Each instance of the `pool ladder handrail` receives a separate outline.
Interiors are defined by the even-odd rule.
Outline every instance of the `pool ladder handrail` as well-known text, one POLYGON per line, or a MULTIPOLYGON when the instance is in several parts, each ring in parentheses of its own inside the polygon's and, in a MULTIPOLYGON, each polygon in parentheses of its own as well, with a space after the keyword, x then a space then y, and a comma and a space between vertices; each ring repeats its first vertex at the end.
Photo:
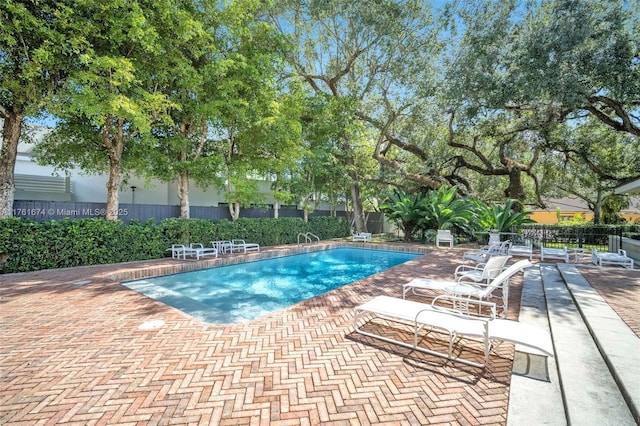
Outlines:
POLYGON ((320 238, 316 235, 310 232, 306 232, 308 233, 298 233, 298 245, 300 245, 300 238, 301 236, 305 238, 304 244, 305 243, 313 244, 313 240, 310 238, 313 237, 317 240, 318 244, 320 242, 320 238))

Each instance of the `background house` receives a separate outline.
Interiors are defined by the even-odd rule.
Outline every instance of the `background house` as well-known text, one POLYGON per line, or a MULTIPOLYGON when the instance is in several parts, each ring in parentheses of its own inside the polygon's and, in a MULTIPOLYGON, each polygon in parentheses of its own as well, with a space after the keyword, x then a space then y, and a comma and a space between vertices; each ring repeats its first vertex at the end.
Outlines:
MULTIPOLYGON (((583 200, 577 197, 566 197, 558 199, 545 199, 546 209, 535 208, 529 209, 532 211, 531 218, 540 224, 557 224, 564 221, 573 221, 579 214, 584 220, 589 221, 593 219, 593 213, 588 207, 587 203, 583 200)), ((621 211, 620 215, 629 223, 640 223, 640 196, 631 196, 629 208, 621 211)))

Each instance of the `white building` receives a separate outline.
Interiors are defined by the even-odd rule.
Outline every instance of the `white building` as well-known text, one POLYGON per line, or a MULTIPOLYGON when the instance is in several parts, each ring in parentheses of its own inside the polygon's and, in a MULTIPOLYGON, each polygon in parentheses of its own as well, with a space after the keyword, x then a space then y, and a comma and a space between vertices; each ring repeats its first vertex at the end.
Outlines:
MULTIPOLYGON (((16 190, 14 200, 64 201, 105 203, 107 198, 107 186, 108 174, 88 175, 79 170, 57 171, 52 167, 39 165, 35 161, 32 154, 34 143, 21 142, 18 147, 18 152, 15 169, 15 180, 16 190)), ((147 181, 143 178, 132 176, 126 184, 121 189, 119 196, 119 203, 167 205, 178 205, 177 187, 174 182, 162 182, 156 179, 147 181)), ((213 206, 226 205, 224 194, 214 187, 202 188, 190 183, 189 202, 191 206, 213 206)), ((41 140, 51 129, 44 127, 33 127, 29 129, 31 140, 36 141, 41 140)), ((270 182, 262 181, 260 185, 267 205, 272 205, 275 201, 270 193, 270 182)), ((319 206, 319 209, 329 209, 329 206, 319 206)), ((343 205, 339 210, 345 210, 343 205)))

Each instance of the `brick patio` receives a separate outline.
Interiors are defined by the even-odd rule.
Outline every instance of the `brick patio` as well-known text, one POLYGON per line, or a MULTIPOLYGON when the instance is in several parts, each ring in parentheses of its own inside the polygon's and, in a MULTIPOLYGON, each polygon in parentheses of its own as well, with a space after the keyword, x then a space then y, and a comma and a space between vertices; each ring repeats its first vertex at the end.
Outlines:
MULTIPOLYGON (((462 365, 352 333, 353 307, 379 294, 401 296, 401 285, 417 275, 449 278, 460 259, 462 249, 438 249, 407 263, 248 323, 228 325, 206 324, 129 289, 110 278, 140 275, 142 271, 197 267, 193 261, 162 260, 0 276, 0 425, 55 424, 188 424, 357 425, 370 424, 399 425, 506 424, 513 345, 502 345, 484 370, 462 365), (140 329, 140 325, 157 320, 165 321, 160 328, 140 329)), ((522 274, 512 281, 509 318, 516 319, 519 308, 522 274)), ((403 329, 374 324, 370 327, 385 327, 388 333, 403 333, 403 329)), ((629 291, 637 296, 640 284, 635 277, 629 291)), ((639 277, 637 271, 614 272, 639 277)))

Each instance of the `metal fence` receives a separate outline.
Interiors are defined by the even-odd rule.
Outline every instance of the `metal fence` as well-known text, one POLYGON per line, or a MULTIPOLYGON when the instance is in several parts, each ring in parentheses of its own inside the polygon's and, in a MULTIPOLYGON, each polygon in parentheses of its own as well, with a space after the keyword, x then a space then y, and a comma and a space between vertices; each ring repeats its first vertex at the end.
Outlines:
MULTIPOLYGON (((77 219, 105 217, 107 203, 41 201, 15 200, 13 208, 13 216, 27 218, 39 221, 68 218, 77 219)), ((118 218, 126 224, 134 220, 142 222, 152 219, 158 222, 168 218, 176 218, 180 216, 180 206, 120 203, 118 210, 118 218)), ((190 218, 215 220, 231 219, 228 207, 216 206, 190 206, 190 218)), ((247 218, 271 218, 275 215, 272 208, 242 208, 239 216, 247 218)), ((367 213, 367 229, 374 234, 382 232, 384 219, 382 213, 376 212, 367 213)), ((303 218, 304 211, 292 208, 282 208, 278 210, 279 217, 298 217, 303 218)), ((332 211, 324 210, 316 210, 308 215, 311 217, 330 216, 332 211)), ((334 214, 351 220, 350 212, 338 211, 334 214)))
POLYGON ((566 226, 544 225, 533 225, 531 226, 523 226, 519 233, 521 239, 531 241, 536 245, 544 244, 547 247, 562 247, 595 248, 602 251, 608 251, 609 237, 613 236, 621 241, 623 234, 623 228, 611 226, 566 226))

